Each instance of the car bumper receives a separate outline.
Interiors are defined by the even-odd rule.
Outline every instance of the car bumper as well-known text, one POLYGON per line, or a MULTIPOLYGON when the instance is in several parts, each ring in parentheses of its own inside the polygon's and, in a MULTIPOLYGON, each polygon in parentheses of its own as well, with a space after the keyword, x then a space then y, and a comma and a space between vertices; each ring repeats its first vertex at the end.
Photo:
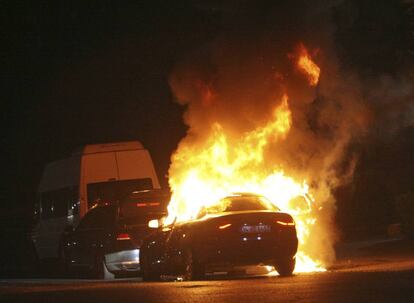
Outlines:
POLYGON ((292 237, 289 241, 263 241, 259 239, 253 239, 243 240, 231 243, 210 243, 202 246, 198 253, 201 262, 208 264, 225 264, 242 265, 271 264, 276 260, 288 257, 292 257, 296 254, 298 242, 296 237, 292 237))
POLYGON ((129 250, 110 253, 105 255, 105 263, 109 271, 113 273, 120 272, 131 272, 140 270, 139 255, 139 249, 132 249, 134 250, 129 250))

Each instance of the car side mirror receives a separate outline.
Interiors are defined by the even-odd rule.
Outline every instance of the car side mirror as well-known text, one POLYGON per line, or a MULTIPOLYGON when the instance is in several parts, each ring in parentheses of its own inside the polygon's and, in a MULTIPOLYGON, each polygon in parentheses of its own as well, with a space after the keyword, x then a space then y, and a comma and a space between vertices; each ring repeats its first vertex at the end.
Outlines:
POLYGON ((152 219, 154 220, 150 220, 148 223, 148 227, 153 228, 158 228, 160 227, 160 223, 158 219, 152 219))

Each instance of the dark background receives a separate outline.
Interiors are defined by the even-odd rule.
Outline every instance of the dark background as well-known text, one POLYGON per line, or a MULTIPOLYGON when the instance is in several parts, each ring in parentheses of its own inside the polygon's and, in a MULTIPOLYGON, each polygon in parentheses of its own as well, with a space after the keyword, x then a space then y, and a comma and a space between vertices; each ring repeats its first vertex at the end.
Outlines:
POLYGON ((169 157, 186 130, 181 117, 184 109, 174 103, 168 85, 168 75, 176 59, 197 44, 204 43, 217 29, 214 19, 185 2, 170 6, 152 1, 148 4, 139 2, 129 5, 119 5, 105 1, 86 4, 77 4, 57 2, 30 5, 26 3, 16 4, 11 1, 2 5, 3 18, 6 22, 6 48, 5 57, 6 71, 3 75, 6 86, 3 110, 4 124, 3 149, 8 179, 4 182, 6 198, 12 200, 12 209, 29 210, 43 167, 47 162, 64 157, 77 147, 87 144, 139 139, 152 153, 161 181, 166 185, 165 175, 169 164, 169 157))
MULTIPOLYGON (((136 1, 132 2, 100 1, 52 1, 46 2, 0 1, 1 28, 1 98, 2 134, 1 138, 2 182, 0 213, 2 234, 10 234, 21 239, 9 249, 11 254, 23 247, 24 236, 30 226, 32 206, 43 167, 48 162, 64 157, 81 145, 138 139, 150 150, 163 186, 167 186, 166 178, 171 154, 187 130, 181 118, 185 108, 176 104, 168 86, 168 77, 175 63, 196 48, 204 47, 225 28, 226 19, 236 16, 242 21, 245 14, 259 22, 269 8, 279 5, 292 10, 302 1, 283 3, 276 1, 252 1, 253 17, 249 16, 249 11, 239 9, 241 2, 245 8, 248 1, 136 1)), ((395 202, 398 197, 414 192, 414 126, 407 125, 390 136, 383 136, 375 131, 363 142, 355 143, 360 155, 353 182, 338 189, 336 193, 338 201, 337 224, 343 238, 351 238, 357 228, 360 237, 381 233, 388 224, 402 221, 395 202)), ((413 59, 413 5, 406 1, 348 1, 340 2, 333 12, 336 24, 334 36, 340 58, 344 63, 368 77, 376 73, 396 74, 413 59), (351 24, 343 16, 349 10, 354 11, 351 24)), ((2 269, 10 274, 18 271, 10 268, 2 269)))

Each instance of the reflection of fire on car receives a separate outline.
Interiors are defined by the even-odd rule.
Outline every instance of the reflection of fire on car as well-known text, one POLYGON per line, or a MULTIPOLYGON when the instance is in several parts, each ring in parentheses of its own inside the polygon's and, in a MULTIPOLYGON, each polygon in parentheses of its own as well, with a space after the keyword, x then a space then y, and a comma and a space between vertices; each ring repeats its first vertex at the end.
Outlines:
POLYGON ((114 275, 131 274, 137 275, 140 268, 139 259, 139 251, 142 240, 152 230, 148 226, 149 221, 163 217, 166 213, 166 206, 169 200, 169 194, 160 190, 147 190, 132 193, 118 203, 111 204, 107 202, 97 205, 90 210, 80 222, 76 229, 69 231, 64 239, 61 258, 62 264, 67 272, 91 272, 95 277, 109 279, 114 277, 114 275))
POLYGON ((182 275, 184 279, 190 280, 203 278, 206 272, 213 269, 228 268, 232 266, 257 265, 273 265, 280 275, 291 275, 295 266, 295 255, 297 251, 298 242, 294 220, 289 214, 282 212, 266 199, 258 195, 241 193, 226 197, 213 206, 201 210, 195 220, 163 226, 144 240, 140 253, 141 269, 144 280, 158 280, 163 275, 182 275))

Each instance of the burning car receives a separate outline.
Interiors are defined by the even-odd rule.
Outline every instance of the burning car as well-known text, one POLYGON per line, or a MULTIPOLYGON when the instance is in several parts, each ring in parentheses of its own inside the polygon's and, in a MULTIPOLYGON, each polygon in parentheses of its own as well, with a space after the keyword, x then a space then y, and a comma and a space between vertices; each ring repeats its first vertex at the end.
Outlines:
POLYGON ((140 253, 141 269, 144 280, 159 280, 162 275, 182 275, 185 280, 202 279, 209 268, 215 268, 244 265, 273 265, 280 275, 291 275, 295 267, 295 256, 298 246, 298 240, 294 221, 291 215, 284 213, 262 196, 248 193, 238 193, 223 198, 219 202, 208 207, 203 207, 199 212, 196 219, 162 226, 144 240, 140 253))

